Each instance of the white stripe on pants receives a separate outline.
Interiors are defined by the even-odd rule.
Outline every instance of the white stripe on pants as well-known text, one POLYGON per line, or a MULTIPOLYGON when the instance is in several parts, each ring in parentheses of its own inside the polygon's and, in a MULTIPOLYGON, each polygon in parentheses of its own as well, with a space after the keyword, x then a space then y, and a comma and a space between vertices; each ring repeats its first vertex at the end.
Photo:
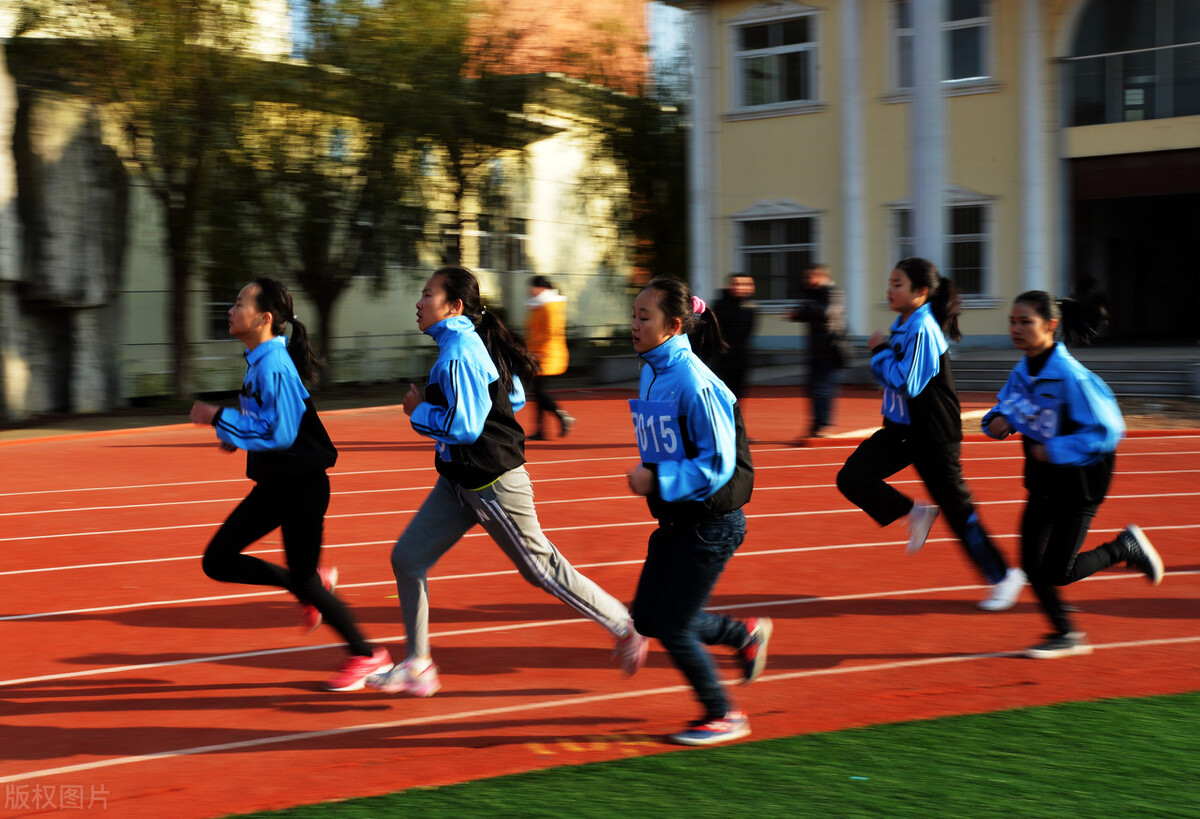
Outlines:
POLYGON ((573 567, 543 534, 534 509, 532 483, 523 465, 507 472, 491 485, 479 490, 467 490, 441 476, 394 546, 391 557, 411 658, 430 655, 428 617, 429 606, 427 572, 476 523, 480 523, 528 582, 548 592, 591 619, 619 639, 628 632, 630 616, 626 607, 573 567))

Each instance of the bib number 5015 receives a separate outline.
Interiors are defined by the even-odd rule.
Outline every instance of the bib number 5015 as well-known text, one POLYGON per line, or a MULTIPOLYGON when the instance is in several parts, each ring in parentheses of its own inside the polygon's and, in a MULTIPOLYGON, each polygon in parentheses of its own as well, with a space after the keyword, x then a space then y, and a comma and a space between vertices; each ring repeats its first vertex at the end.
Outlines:
POLYGON ((658 463, 683 460, 682 438, 674 402, 631 399, 630 404, 639 452, 644 463, 658 463))

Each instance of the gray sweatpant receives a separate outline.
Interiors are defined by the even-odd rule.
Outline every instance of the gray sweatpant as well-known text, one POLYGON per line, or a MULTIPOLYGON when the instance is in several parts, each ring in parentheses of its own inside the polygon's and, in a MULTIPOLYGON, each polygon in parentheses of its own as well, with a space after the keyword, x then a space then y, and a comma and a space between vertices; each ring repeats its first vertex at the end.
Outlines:
POLYGON ((620 639, 631 629, 628 609, 587 577, 579 573, 543 534, 534 509, 531 481, 523 465, 507 472, 493 484, 478 490, 467 490, 441 476, 394 546, 391 557, 411 657, 424 657, 430 654, 428 618, 429 609, 427 571, 478 522, 507 555, 526 580, 552 594, 620 639))

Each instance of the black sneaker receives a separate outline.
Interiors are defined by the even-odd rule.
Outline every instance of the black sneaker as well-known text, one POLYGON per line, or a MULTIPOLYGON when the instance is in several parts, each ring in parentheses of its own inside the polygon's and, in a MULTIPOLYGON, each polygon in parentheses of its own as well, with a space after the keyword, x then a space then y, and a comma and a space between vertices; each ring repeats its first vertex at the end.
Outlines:
POLYGON ((1086 641, 1086 635, 1082 632, 1071 632, 1065 634, 1059 633, 1047 634, 1045 642, 1028 647, 1025 651, 1025 657, 1039 659, 1050 659, 1091 654, 1093 650, 1092 646, 1086 641))
POLYGON ((1160 584, 1164 571, 1164 567, 1161 558, 1140 527, 1135 524, 1130 524, 1117 538, 1126 547, 1126 565, 1139 571, 1146 575, 1152 585, 1160 584))

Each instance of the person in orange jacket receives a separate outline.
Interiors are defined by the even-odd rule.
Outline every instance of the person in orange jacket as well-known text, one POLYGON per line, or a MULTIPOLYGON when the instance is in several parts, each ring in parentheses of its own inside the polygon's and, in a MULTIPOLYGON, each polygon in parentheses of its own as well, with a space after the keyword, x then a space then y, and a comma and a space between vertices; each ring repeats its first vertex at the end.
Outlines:
POLYGON ((532 391, 536 404, 536 430, 527 440, 548 440, 542 420, 545 413, 556 415, 560 425, 560 434, 565 437, 574 426, 575 418, 561 408, 549 391, 551 380, 566 371, 569 357, 566 341, 566 300, 553 286, 547 276, 539 275, 532 278, 530 285, 530 297, 526 303, 528 314, 526 330, 526 345, 539 361, 539 371, 532 384, 532 391))

